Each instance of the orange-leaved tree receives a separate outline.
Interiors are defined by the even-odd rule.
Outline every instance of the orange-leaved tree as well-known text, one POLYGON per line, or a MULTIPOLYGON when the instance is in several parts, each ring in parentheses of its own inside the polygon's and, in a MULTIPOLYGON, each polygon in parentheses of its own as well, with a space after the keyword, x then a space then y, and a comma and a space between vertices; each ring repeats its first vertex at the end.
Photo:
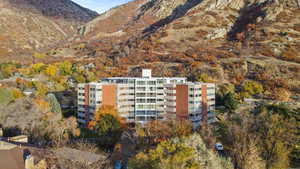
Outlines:
POLYGON ((125 122, 119 115, 117 110, 112 106, 103 106, 95 113, 95 117, 93 121, 90 122, 88 126, 97 136, 99 138, 102 140, 99 144, 104 147, 107 148, 113 148, 116 143, 120 140, 122 133, 126 127, 125 122))
POLYGON ((114 106, 103 106, 101 107, 96 111, 94 120, 89 122, 88 126, 90 129, 94 129, 97 123, 102 120, 103 116, 106 115, 111 115, 119 121, 122 125, 122 127, 125 127, 126 124, 125 119, 120 116, 118 111, 117 110, 114 106))

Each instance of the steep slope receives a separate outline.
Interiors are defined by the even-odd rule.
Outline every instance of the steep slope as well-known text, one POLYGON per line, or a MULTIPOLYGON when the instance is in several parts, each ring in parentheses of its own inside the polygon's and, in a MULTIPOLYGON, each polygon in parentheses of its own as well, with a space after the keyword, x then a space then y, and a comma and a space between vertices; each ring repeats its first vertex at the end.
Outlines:
POLYGON ((127 41, 131 37, 138 34, 147 26, 155 22, 156 21, 155 17, 147 15, 141 19, 137 19, 141 6, 148 1, 146 0, 136 0, 123 5, 118 6, 102 14, 90 22, 80 27, 77 34, 74 36, 73 41, 67 45, 68 50, 60 48, 56 49, 55 52, 57 57, 65 56, 68 53, 77 53, 77 56, 99 56, 106 57, 113 47, 118 47, 117 43, 121 43, 127 41))
POLYGON ((296 0, 274 1, 263 0, 259 1, 249 1, 237 0, 221 1, 205 0, 201 1, 197 0, 175 0, 171 1, 159 0, 153 0, 143 5, 141 15, 151 15, 160 18, 155 23, 145 28, 141 34, 132 38, 126 42, 122 43, 122 47, 113 51, 110 56, 116 65, 137 65, 145 67, 153 67, 157 73, 163 73, 169 75, 183 75, 187 76, 191 79, 197 79, 201 76, 208 76, 212 78, 211 80, 222 83, 227 82, 233 83, 238 85, 243 83, 247 79, 251 79, 259 81, 263 83, 265 88, 270 92, 279 88, 285 88, 300 95, 300 32, 299 28, 300 14, 299 4, 296 0))
POLYGON ((69 0, 53 0, 49 1, 39 0, 0 0, 0 47, 0 55, 1 61, 15 59, 22 60, 22 56, 26 57, 31 56, 34 52, 51 47, 48 45, 53 45, 60 41, 65 40, 70 35, 76 32, 78 26, 91 20, 98 15, 97 13, 84 8, 76 4, 69 0))
POLYGON ((93 61, 97 60, 106 71, 115 70, 124 70, 134 75, 136 68, 147 67, 154 69, 155 75, 168 75, 187 76, 192 80, 208 76, 210 81, 225 83, 229 82, 240 86, 246 80, 251 79, 263 83, 267 94, 279 88, 284 88, 300 95, 300 21, 299 1, 295 0, 191 0, 152 0, 146 1, 138 0, 114 9, 94 20, 83 29, 77 39, 76 43, 70 46, 78 56, 86 56, 93 61), (111 23, 115 18, 118 24, 111 23))

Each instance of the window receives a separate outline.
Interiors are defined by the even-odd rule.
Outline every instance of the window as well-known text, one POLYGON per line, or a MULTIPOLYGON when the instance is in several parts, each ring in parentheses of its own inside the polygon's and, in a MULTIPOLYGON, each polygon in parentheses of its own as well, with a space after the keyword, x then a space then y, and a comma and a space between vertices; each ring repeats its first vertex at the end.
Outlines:
POLYGON ((146 82, 144 81, 137 81, 137 85, 146 85, 146 82))
POLYGON ((144 99, 137 99, 137 103, 146 103, 146 100, 144 99))
POLYGON ((139 118, 139 115, 136 119, 138 120, 136 121, 145 121, 145 117, 144 116, 140 116, 139 118))
POLYGON ((147 103, 156 103, 156 99, 147 99, 147 103))
POLYGON ((150 87, 149 90, 151 91, 155 91, 155 87, 150 87))
POLYGON ((156 97, 156 93, 148 93, 147 96, 150 97, 156 97))
POLYGON ((144 93, 138 93, 137 92, 136 97, 146 97, 146 94, 144 93))
POLYGON ((157 82, 159 84, 163 84, 164 82, 164 80, 162 79, 158 79, 157 82))
POLYGON ((140 109, 144 109, 144 105, 137 105, 137 108, 140 109))
POLYGON ((145 111, 137 111, 136 114, 139 115, 145 115, 145 111))
POLYGON ((156 83, 156 81, 148 81, 147 84, 150 85, 155 85, 156 83))
POLYGON ((146 91, 146 87, 137 87, 137 91, 146 91))
POLYGON ((146 114, 149 115, 153 115, 151 116, 156 115, 156 111, 147 111, 146 114))

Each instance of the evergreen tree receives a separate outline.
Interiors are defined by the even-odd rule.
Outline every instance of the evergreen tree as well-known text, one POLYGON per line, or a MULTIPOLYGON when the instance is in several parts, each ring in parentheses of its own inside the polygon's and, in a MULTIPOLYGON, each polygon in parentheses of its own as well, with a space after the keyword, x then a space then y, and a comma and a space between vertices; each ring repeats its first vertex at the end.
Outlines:
POLYGON ((60 105, 58 101, 57 100, 57 99, 54 94, 50 93, 47 95, 47 99, 50 104, 51 112, 55 113, 62 114, 61 106, 60 105))
POLYGON ((232 113, 237 109, 239 104, 236 98, 235 98, 233 93, 230 92, 226 94, 223 99, 224 106, 228 112, 232 113))

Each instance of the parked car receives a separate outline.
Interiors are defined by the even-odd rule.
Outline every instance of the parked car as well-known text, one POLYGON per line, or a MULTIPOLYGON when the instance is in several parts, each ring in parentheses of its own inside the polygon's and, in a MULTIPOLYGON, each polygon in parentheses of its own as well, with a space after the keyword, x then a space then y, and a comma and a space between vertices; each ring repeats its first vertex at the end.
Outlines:
POLYGON ((114 169, 122 169, 122 165, 121 161, 117 161, 115 164, 114 169))
POLYGON ((216 150, 219 151, 223 151, 224 149, 223 145, 220 143, 216 143, 215 146, 216 150))

